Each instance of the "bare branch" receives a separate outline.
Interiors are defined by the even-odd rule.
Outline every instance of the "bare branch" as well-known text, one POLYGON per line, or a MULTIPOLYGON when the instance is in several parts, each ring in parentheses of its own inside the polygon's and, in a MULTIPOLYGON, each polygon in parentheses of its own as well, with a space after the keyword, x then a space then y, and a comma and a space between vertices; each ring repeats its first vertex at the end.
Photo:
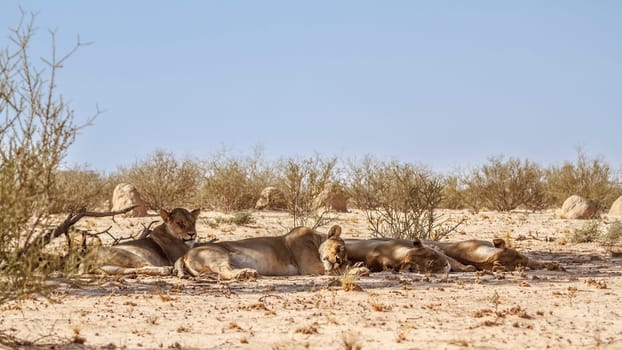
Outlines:
POLYGON ((159 222, 158 220, 153 220, 155 221, 152 221, 146 226, 145 227, 143 223, 143 229, 140 234, 138 238, 140 239, 148 237, 151 233, 152 231, 150 228, 153 224, 159 222))
POLYGON ((51 240, 61 235, 62 234, 66 234, 71 227, 84 217, 105 217, 118 215, 126 213, 132 210, 137 207, 136 205, 121 210, 105 212, 91 212, 84 209, 80 210, 77 214, 70 213, 64 221, 53 230, 51 230, 44 234, 39 239, 35 240, 41 245, 47 245, 51 240))

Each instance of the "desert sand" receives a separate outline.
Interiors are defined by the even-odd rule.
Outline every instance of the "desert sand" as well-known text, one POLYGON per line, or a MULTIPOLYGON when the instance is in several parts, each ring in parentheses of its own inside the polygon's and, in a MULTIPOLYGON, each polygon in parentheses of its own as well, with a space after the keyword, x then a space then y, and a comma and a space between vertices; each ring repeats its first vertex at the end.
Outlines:
MULTIPOLYGON (((492 212, 442 211, 444 219, 454 222, 466 220, 447 240, 508 238, 515 248, 532 258, 559 262, 566 271, 529 270, 516 272, 427 274, 381 272, 358 278, 355 282, 361 289, 348 291, 342 289, 340 276, 261 277, 255 281, 221 281, 211 278, 189 278, 137 276, 121 277, 101 277, 97 282, 82 286, 62 284, 50 300, 36 296, 21 302, 12 302, 0 306, 0 330, 6 334, 38 344, 66 344, 60 348, 150 349, 154 348, 213 349, 502 349, 550 349, 622 348, 622 258, 609 255, 598 243, 575 244, 566 242, 569 234, 586 222, 579 220, 562 220, 555 211, 499 213, 492 212)), ((226 224, 214 225, 213 220, 226 214, 206 212, 201 215, 197 229, 202 240, 217 238, 223 240, 285 233, 292 220, 287 214, 278 212, 253 212, 256 223, 242 227, 226 224)), ((139 231, 158 216, 143 218, 84 218, 77 226, 93 231, 109 228, 112 234, 122 236, 139 231)), ((353 210, 336 216, 333 222, 342 225, 344 237, 369 238, 370 234, 363 213, 353 210)))

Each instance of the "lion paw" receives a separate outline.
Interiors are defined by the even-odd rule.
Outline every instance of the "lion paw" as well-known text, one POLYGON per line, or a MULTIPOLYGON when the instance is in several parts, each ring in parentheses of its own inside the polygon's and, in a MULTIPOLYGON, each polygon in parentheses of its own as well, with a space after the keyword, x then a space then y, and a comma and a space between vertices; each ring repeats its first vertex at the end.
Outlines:
POLYGON ((506 272, 507 270, 506 266, 503 265, 497 261, 496 260, 493 264, 492 268, 492 272, 506 272))
POLYGON ((242 269, 236 273, 234 278, 241 281, 248 280, 256 280, 259 275, 257 271, 252 269, 242 269))
POLYGON ((361 266, 356 266, 355 264, 355 267, 349 269, 346 273, 347 275, 356 276, 369 276, 370 272, 370 271, 367 267, 361 266))
POLYGON ((559 263, 555 262, 545 262, 544 264, 544 268, 550 271, 566 271, 559 263))
POLYGON ((174 264, 171 274, 178 277, 179 278, 185 278, 186 276, 184 268, 184 264, 183 257, 180 257, 174 264))
POLYGON ((471 265, 466 265, 464 268, 464 272, 473 272, 477 271, 477 268, 475 266, 471 265))

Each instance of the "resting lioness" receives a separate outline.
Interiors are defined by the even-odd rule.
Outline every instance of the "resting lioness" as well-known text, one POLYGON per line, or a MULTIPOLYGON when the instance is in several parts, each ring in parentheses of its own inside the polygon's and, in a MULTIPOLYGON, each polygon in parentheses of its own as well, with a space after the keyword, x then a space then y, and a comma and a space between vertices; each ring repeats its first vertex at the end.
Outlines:
POLYGON ((184 254, 193 246, 196 235, 195 223, 201 210, 196 209, 191 212, 182 208, 177 208, 169 212, 160 209, 160 215, 164 222, 155 228, 148 237, 126 242, 110 247, 103 248, 98 251, 98 258, 102 263, 98 270, 111 274, 131 274, 138 273, 154 275, 167 275, 171 273, 173 263, 184 254))
POLYGON ((514 270, 520 266, 535 269, 560 269, 560 265, 552 262, 542 262, 529 258, 512 248, 506 247, 506 242, 502 239, 495 239, 491 242, 477 239, 454 242, 448 242, 426 241, 426 244, 435 246, 441 249, 447 256, 457 260, 463 264, 476 266, 479 270, 490 270, 494 271, 501 270, 514 270))
POLYGON ((392 270, 398 272, 414 272, 429 273, 448 272, 451 270, 451 266, 446 256, 442 253, 423 245, 419 239, 411 240, 389 239, 373 239, 367 240, 347 239, 345 240, 348 257, 352 263, 363 262, 370 271, 375 272, 387 270, 392 270))
POLYGON ((203 244, 190 250, 175 263, 175 270, 179 277, 184 277, 184 270, 194 276, 217 273, 221 279, 244 279, 253 278, 259 275, 282 276, 332 273, 340 268, 347 260, 347 256, 344 242, 340 239, 341 227, 335 224, 326 236, 306 227, 295 228, 285 235, 273 237, 257 237, 234 241, 227 241, 203 244))

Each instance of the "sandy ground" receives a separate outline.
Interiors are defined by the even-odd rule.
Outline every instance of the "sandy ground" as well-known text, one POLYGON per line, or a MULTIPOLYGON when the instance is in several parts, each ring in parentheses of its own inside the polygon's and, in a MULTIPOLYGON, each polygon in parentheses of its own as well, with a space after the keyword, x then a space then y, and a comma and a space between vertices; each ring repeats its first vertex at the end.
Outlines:
MULTIPOLYGON (((162 278, 145 276, 105 278, 96 283, 80 287, 62 285, 50 300, 39 297, 0 306, 0 329, 5 334, 33 341, 37 344, 76 342, 71 347, 119 348, 250 349, 450 349, 468 348, 487 349, 507 348, 524 349, 622 348, 622 258, 609 256, 598 244, 563 244, 566 236, 586 222, 575 220, 563 220, 553 211, 538 213, 469 213, 465 211, 444 211, 444 218, 451 221, 466 220, 448 240, 497 237, 509 238, 516 248, 533 258, 560 262, 567 271, 535 271, 494 273, 453 273, 440 275, 377 273, 357 279, 360 291, 344 291, 337 276, 260 277, 257 281, 223 282, 207 278, 195 279, 162 278)), ((198 227, 200 239, 230 239, 284 233, 292 221, 286 214, 275 212, 255 212, 256 223, 243 227, 214 223, 214 219, 225 214, 210 212, 202 214, 198 227)), ((158 217, 135 219, 119 218, 83 219, 78 226, 94 231, 111 227, 110 232, 118 236, 139 232, 142 226, 158 217)), ((343 237, 370 237, 362 212, 354 211, 338 215, 335 222, 343 226, 343 237)))

